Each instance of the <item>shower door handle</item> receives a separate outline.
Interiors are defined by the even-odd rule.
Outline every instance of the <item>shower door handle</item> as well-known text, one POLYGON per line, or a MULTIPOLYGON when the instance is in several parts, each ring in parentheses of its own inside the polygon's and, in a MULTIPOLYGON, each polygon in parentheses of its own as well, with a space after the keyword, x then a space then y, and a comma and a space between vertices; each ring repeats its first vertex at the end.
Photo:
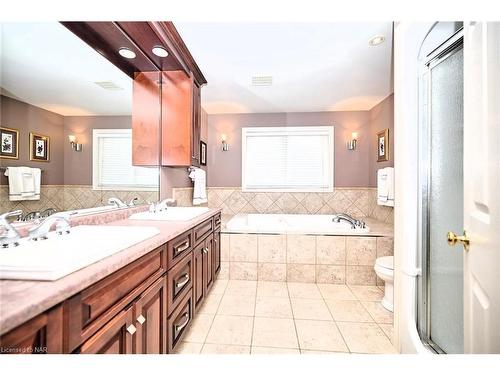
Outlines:
POLYGON ((466 251, 470 250, 469 249, 470 244, 470 240, 468 236, 468 234, 464 229, 463 236, 458 236, 453 232, 451 232, 451 231, 447 233, 447 241, 450 246, 454 246, 457 242, 460 242, 463 246, 466 251))

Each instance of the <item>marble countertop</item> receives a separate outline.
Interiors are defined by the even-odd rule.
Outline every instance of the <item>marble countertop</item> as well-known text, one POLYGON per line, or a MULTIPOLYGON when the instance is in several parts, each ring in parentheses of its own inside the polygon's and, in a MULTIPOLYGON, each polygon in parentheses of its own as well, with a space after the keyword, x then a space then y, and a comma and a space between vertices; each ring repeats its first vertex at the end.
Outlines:
POLYGON ((212 209, 207 212, 189 221, 146 221, 122 219, 106 223, 105 225, 132 226, 154 226, 160 230, 160 234, 108 257, 55 281, 0 280, 0 335, 24 323, 30 319, 54 306, 127 265, 212 216, 221 211, 220 209, 212 209))
MULTIPOLYGON (((389 237, 393 237, 394 233, 394 225, 391 223, 387 223, 368 217, 364 217, 366 218, 362 218, 370 229, 369 233, 363 235, 366 236, 372 236, 389 237)), ((222 232, 229 233, 231 232, 225 228, 228 221, 232 219, 236 215, 227 215, 223 214, 221 217, 222 223, 222 232)), ((352 234, 357 236, 360 234, 352 234)))

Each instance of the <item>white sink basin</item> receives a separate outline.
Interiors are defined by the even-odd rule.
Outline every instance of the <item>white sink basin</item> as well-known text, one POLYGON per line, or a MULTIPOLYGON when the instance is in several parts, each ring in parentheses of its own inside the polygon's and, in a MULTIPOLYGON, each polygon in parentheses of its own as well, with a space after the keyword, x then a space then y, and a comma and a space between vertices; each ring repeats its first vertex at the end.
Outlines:
POLYGON ((132 214, 128 219, 137 220, 146 220, 169 221, 188 221, 196 217, 209 211, 209 208, 205 207, 168 207, 167 211, 157 212, 143 212, 132 214))
POLYGON ((71 233, 66 235, 58 235, 54 232, 49 233, 48 239, 40 241, 31 241, 26 238, 22 239, 17 247, 4 249, 0 249, 0 279, 46 280, 51 281, 58 279, 138 243, 161 233, 158 229, 153 227, 127 226, 78 226, 71 229, 71 233))

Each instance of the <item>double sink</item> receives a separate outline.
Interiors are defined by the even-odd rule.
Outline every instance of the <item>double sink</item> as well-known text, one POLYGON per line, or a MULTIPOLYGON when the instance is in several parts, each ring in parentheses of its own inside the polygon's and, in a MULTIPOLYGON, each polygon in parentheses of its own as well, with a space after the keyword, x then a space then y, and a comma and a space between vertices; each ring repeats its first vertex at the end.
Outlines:
MULTIPOLYGON (((20 239, 19 246, 10 248, 0 249, 0 279, 13 279, 53 281, 74 272, 159 234, 160 230, 153 226, 117 226, 84 225, 73 227, 70 233, 65 235, 58 235, 54 232, 50 232, 46 240, 38 241, 31 241, 27 238, 20 239)), ((145 221, 188 221, 210 210, 204 207, 169 207, 166 211, 156 212, 142 212, 131 215, 129 219, 145 221)))

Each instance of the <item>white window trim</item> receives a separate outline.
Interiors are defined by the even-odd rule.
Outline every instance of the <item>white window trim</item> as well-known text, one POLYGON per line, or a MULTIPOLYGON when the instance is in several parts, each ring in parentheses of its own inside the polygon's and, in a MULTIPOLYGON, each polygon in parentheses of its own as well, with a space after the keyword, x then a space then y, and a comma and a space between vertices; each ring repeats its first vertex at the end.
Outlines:
POLYGON ((335 174, 334 165, 334 126, 300 126, 294 127, 285 126, 281 127, 242 127, 242 169, 242 191, 245 192, 334 192, 334 178, 335 174), (284 131, 299 134, 302 132, 306 132, 308 134, 312 131, 323 133, 328 135, 328 156, 331 163, 329 182, 328 187, 315 189, 310 188, 306 189, 286 188, 246 188, 246 175, 245 171, 246 165, 246 136, 253 134, 261 134, 266 133, 270 134, 274 132, 282 134, 284 131))
POLYGON ((98 139, 100 136, 111 135, 127 134, 131 134, 131 129, 93 129, 93 151, 92 155, 93 161, 92 168, 92 176, 93 190, 100 191, 158 191, 160 186, 125 186, 121 185, 107 186, 100 186, 99 184, 97 171, 99 170, 98 149, 98 139))

